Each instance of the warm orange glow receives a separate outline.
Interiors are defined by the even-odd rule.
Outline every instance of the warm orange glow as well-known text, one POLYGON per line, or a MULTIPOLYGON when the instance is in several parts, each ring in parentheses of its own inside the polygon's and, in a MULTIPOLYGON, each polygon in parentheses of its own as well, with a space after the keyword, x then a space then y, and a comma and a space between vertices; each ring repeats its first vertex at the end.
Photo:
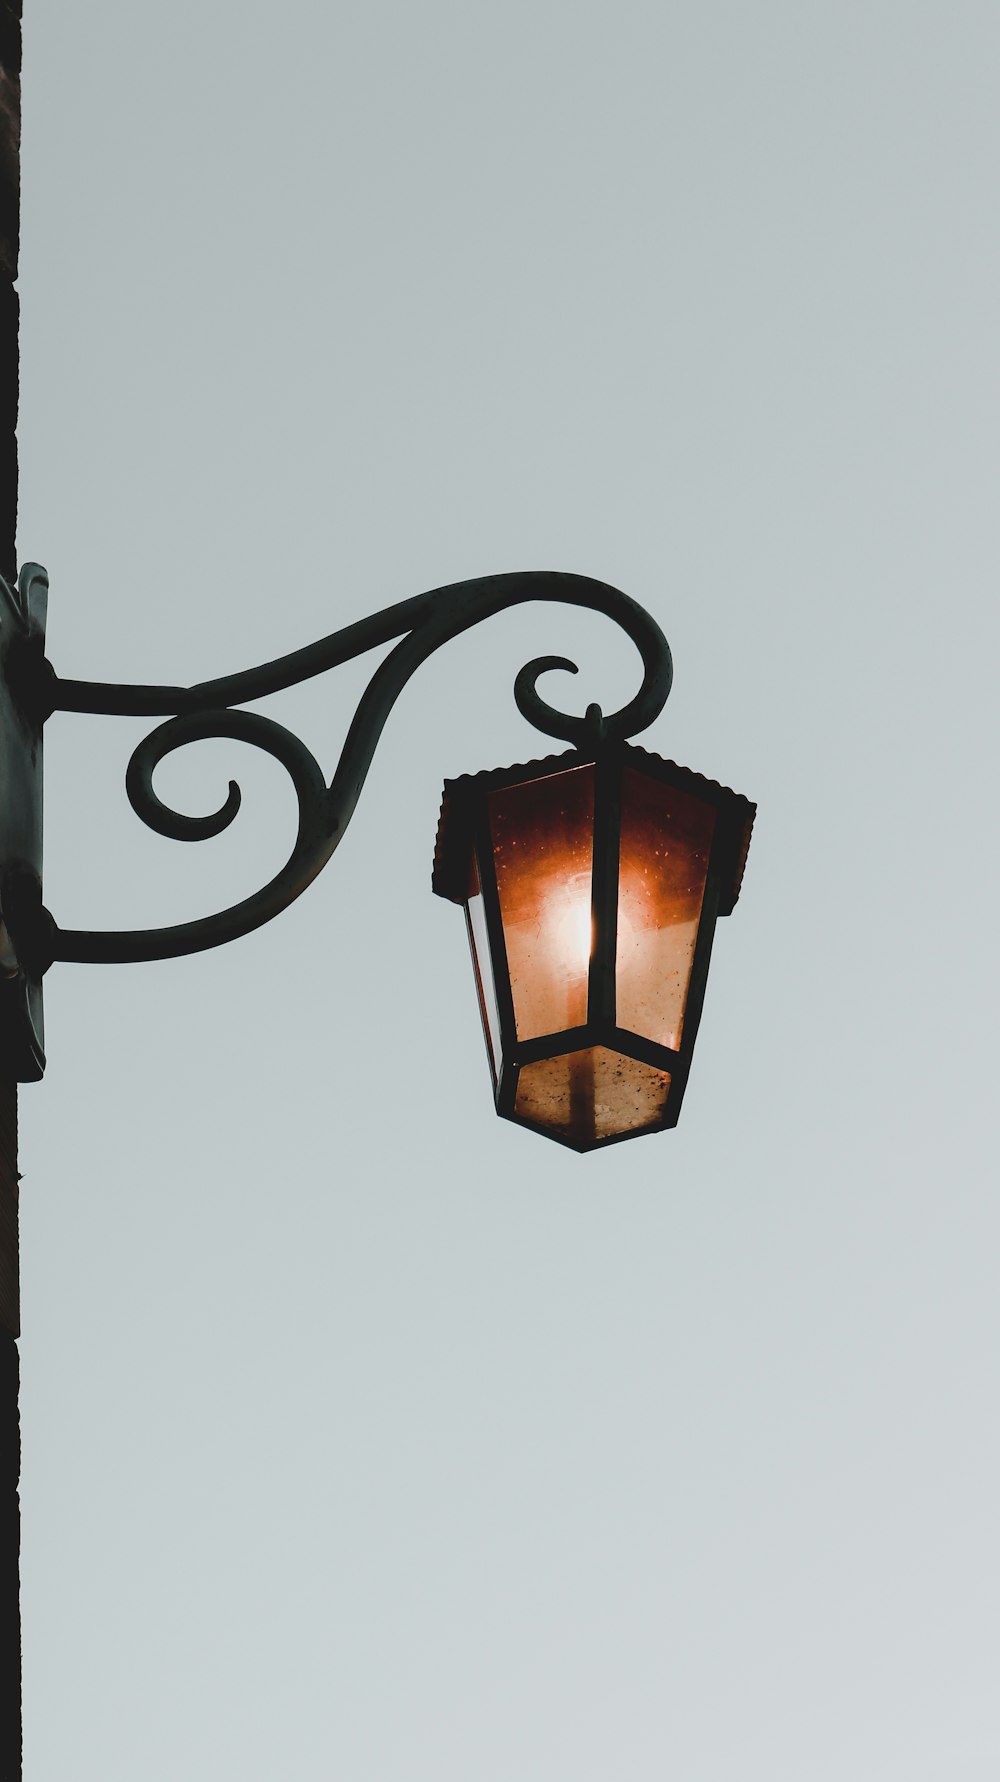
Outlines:
POLYGON ((585 873, 578 873, 565 880, 552 883, 542 903, 539 940, 554 969, 570 980, 587 971, 593 948, 593 931, 590 875, 585 873))
POLYGON ((518 1039, 530 1039, 586 1022, 589 963, 592 942, 590 913, 593 821, 593 768, 587 767, 499 790, 491 795, 489 803, 494 862, 518 1039))
POLYGON ((621 1026, 672 1049, 679 1048, 715 822, 715 809, 690 795, 627 768, 623 774, 617 972, 617 1019, 621 1026))
POLYGON ((548 1002, 552 1012, 546 1018, 558 1027, 580 1025, 586 1020, 586 1002, 592 939, 591 892, 589 872, 575 872, 564 878, 554 874, 546 881, 539 898, 532 951, 541 977, 549 986, 548 1002))

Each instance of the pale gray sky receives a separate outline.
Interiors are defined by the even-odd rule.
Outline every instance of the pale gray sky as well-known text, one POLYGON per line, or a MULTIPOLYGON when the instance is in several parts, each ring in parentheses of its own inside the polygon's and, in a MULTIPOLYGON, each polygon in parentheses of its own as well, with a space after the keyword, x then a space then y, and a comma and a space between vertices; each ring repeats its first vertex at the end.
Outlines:
MULTIPOLYGON (((459 5, 28 0, 25 16, 21 553, 51 570, 50 654, 63 675, 189 682, 263 660, 422 588, 497 570, 555 566, 609 578, 652 608, 675 648, 676 692, 646 742, 760 801, 743 900, 720 930, 692 1079, 678 1131, 582 1159, 494 1118, 460 914, 428 891, 441 779, 547 750, 513 709, 512 676, 532 654, 577 654, 587 673, 557 696, 615 704, 635 688, 633 656, 607 625, 555 608, 522 609, 451 645, 415 679, 390 724, 348 840, 311 893, 274 925, 218 954, 138 968, 55 967, 47 981, 48 1080, 22 1094, 25 1748, 28 1782, 749 1782, 996 1782, 1000 1775, 1000 1470, 995 1102, 996 849, 988 722, 996 698, 999 12, 989 0, 459 5)), ((206 811, 236 773, 245 809, 226 837, 190 850, 144 831, 124 800, 122 773, 140 724, 59 716, 48 731, 46 900, 64 926, 140 926, 202 914, 257 886, 285 856, 293 803, 281 770, 237 745, 206 744, 163 768, 164 792, 206 811)), ((269 703, 330 768, 370 663, 269 703)))

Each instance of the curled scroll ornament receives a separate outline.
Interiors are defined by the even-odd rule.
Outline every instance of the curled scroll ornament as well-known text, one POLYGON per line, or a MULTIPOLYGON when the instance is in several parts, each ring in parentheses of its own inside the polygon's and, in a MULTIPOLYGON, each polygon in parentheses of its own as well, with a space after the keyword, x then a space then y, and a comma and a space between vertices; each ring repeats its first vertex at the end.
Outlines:
POLYGON ((537 692, 539 675, 556 668, 576 673, 576 665, 564 657, 538 657, 519 672, 514 697, 523 716, 544 733, 583 747, 600 740, 624 740, 648 726, 661 711, 670 690, 672 671, 669 647, 659 627, 642 606, 611 585, 582 576, 553 572, 526 572, 457 583, 401 602, 269 664, 188 688, 65 681, 47 667, 37 695, 47 710, 167 717, 135 749, 127 769, 126 790, 136 814, 158 834, 193 842, 220 834, 236 818, 241 792, 233 780, 219 810, 202 817, 185 816, 166 805, 153 789, 153 772, 168 754, 190 742, 226 737, 255 745, 276 758, 290 774, 298 802, 297 834, 288 861, 265 886, 236 905, 202 919, 157 929, 101 932, 59 928, 52 920, 46 948, 49 958, 86 962, 135 962, 182 955, 220 945, 260 927, 296 899, 327 863, 348 827, 381 734, 395 701, 416 669, 445 642, 495 614, 529 601, 542 600, 592 609, 613 619, 637 646, 643 665, 643 680, 636 696, 610 717, 592 705, 583 718, 561 713, 537 692), (330 785, 307 747, 283 726, 259 714, 231 709, 309 679, 396 638, 401 639, 374 672, 357 708, 330 785))

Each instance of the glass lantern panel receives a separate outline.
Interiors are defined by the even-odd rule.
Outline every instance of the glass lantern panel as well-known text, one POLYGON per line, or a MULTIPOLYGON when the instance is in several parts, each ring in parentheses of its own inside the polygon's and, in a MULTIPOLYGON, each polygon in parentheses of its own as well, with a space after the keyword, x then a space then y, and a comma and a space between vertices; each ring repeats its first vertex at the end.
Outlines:
POLYGON ((707 876, 716 812, 711 805, 628 766, 623 770, 617 957, 617 1019, 619 1026, 674 1050, 680 1047, 685 1007, 707 876))
POLYGON ((587 992, 592 939, 591 895, 594 803, 594 769, 591 764, 492 792, 489 797, 489 820, 518 1039, 533 1038, 583 1024, 587 1015, 587 992))
POLYGON ((670 1089, 670 1074, 607 1048, 599 1046, 525 1065, 520 1071, 515 1100, 514 1116, 532 1121, 579 1145, 586 1145, 627 1132, 636 1132, 661 1123, 670 1089))
POLYGON ((471 885, 466 907, 469 937, 488 1051, 495 1085, 498 1078, 501 1051, 500 1024, 490 952, 484 902, 476 863, 473 858, 471 869, 471 885))

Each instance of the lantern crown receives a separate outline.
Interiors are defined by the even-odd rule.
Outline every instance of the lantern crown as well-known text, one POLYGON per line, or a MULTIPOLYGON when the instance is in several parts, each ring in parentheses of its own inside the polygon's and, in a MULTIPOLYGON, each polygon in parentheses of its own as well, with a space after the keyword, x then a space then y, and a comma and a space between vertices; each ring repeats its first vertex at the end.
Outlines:
POLYGON ((470 821, 477 799, 485 792, 593 763, 615 746, 641 769, 715 806, 722 817, 719 836, 720 864, 723 868, 718 916, 730 915, 739 899, 757 806, 753 801, 704 775, 632 743, 565 751, 509 767, 462 775, 444 782, 432 871, 432 891, 459 905, 465 902, 465 879, 470 821))

